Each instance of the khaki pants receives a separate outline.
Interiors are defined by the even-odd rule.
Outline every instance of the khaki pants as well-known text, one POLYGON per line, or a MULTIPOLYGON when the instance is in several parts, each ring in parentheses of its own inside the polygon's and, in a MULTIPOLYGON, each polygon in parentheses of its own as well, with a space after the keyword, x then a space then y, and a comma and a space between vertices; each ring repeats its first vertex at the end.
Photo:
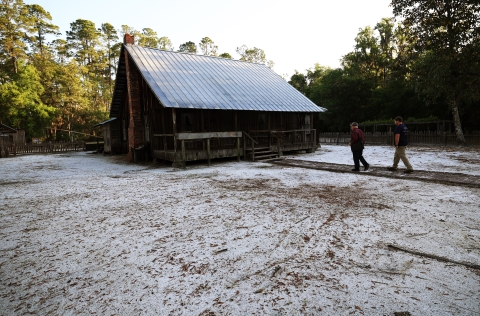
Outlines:
POLYGON ((396 149, 394 157, 393 166, 395 168, 397 168, 400 160, 401 159, 404 164, 407 168, 409 170, 413 170, 413 168, 408 159, 406 156, 406 146, 399 146, 396 149))

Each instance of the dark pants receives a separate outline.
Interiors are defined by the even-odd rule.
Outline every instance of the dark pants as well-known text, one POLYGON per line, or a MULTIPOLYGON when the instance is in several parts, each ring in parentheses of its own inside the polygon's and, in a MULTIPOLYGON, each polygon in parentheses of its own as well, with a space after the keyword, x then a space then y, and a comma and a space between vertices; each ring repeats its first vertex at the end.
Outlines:
POLYGON ((359 170, 360 166, 359 162, 361 162, 363 166, 367 166, 368 164, 364 158, 363 157, 363 148, 362 150, 358 150, 352 151, 355 168, 355 169, 359 170))

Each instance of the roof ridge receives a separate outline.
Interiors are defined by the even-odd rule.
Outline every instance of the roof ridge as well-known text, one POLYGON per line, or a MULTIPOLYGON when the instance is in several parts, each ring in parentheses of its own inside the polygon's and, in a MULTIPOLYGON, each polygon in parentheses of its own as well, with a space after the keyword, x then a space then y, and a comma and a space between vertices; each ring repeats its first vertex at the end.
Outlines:
MULTIPOLYGON (((239 59, 227 58, 217 56, 213 56, 200 54, 188 52, 182 52, 170 50, 166 50, 158 48, 141 46, 142 45, 133 44, 135 45, 129 45, 130 47, 132 46, 139 47, 145 49, 149 49, 164 52, 178 54, 192 55, 196 56, 212 58, 224 60, 228 60, 245 63, 261 65, 268 67, 266 64, 256 62, 252 62, 244 61, 239 59)), ((124 44, 123 44, 123 45, 127 46, 124 44)))

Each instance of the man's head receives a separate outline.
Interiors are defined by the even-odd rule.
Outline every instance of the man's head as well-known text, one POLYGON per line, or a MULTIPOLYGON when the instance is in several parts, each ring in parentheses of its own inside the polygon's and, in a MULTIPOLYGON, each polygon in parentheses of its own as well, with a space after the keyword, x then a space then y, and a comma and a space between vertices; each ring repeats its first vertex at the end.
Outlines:
POLYGON ((398 117, 395 117, 394 121, 395 125, 399 125, 403 123, 403 120, 401 116, 396 116, 398 117))
POLYGON ((359 128, 358 127, 358 123, 356 122, 352 122, 350 125, 351 129, 359 128))

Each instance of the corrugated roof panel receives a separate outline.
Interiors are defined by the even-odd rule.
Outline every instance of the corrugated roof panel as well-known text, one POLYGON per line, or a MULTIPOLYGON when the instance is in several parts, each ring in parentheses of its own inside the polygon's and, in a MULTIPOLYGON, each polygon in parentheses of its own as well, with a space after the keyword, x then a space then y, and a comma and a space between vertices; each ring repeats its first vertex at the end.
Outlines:
POLYGON ((156 66, 152 64, 152 60, 148 55, 149 52, 145 51, 135 50, 133 49, 130 55, 135 62, 137 66, 152 90, 164 106, 169 107, 173 107, 177 104, 175 98, 171 95, 170 90, 172 89, 167 89, 164 84, 168 82, 162 75, 161 77, 161 72, 155 71, 156 66), (134 58, 135 55, 138 58, 134 58))
POLYGON ((249 79, 245 77, 244 72, 245 67, 248 67, 248 64, 243 62, 235 63, 231 66, 230 65, 229 60, 223 60, 222 66, 230 69, 230 71, 228 74, 232 80, 237 85, 238 97, 245 106, 252 110, 258 110, 269 111, 268 106, 267 108, 259 95, 258 87, 254 84, 255 80, 249 79))
POLYGON ((190 74, 194 71, 190 69, 190 64, 182 60, 177 59, 176 61, 178 62, 182 70, 186 75, 186 83, 191 90, 192 98, 197 101, 194 105, 198 108, 206 109, 213 105, 214 103, 213 99, 208 96, 207 91, 201 87, 198 81, 198 77, 190 74))
POLYGON ((268 107, 265 104, 262 100, 260 93, 260 88, 256 83, 255 85, 256 80, 252 77, 248 78, 244 73, 245 69, 249 66, 248 63, 241 62, 233 63, 230 63, 230 60, 223 60, 222 65, 226 68, 230 69, 232 71, 227 75, 229 75, 233 83, 237 86, 238 96, 242 103, 250 109, 254 110, 258 110, 269 111, 268 107), (229 65, 233 64, 233 66, 229 65))
POLYGON ((183 86, 183 81, 181 76, 178 76, 177 71, 175 65, 172 65, 171 61, 165 58, 163 53, 159 50, 150 49, 150 53, 151 63, 155 66, 153 69, 159 76, 163 76, 165 83, 166 87, 174 98, 176 103, 178 108, 192 108, 194 107, 186 93, 186 92, 183 86))
POLYGON ((241 110, 299 112, 321 112, 326 110, 317 106, 270 69, 264 65, 244 62, 236 60, 159 50, 137 46, 127 45, 125 47, 154 93, 165 107, 207 109, 241 110))
POLYGON ((292 95, 286 92, 286 87, 291 86, 287 83, 275 73, 270 71, 265 71, 267 67, 265 65, 253 64, 252 66, 256 68, 256 73, 261 73, 264 79, 275 94, 281 98, 281 102, 277 105, 281 111, 292 111, 292 109, 295 111, 302 111, 298 108, 294 99, 292 99, 292 95))
MULTIPOLYGON (((271 107, 275 111, 282 111, 284 107, 286 100, 285 98, 281 96, 278 89, 276 89, 276 84, 272 84, 267 76, 266 77, 264 73, 266 69, 267 73, 272 71, 266 66, 252 63, 245 63, 245 67, 242 71, 242 76, 249 80, 249 74, 251 73, 254 78, 258 81, 260 81, 264 84, 262 88, 269 92, 267 95, 258 90, 258 87, 252 87, 257 94, 251 96, 254 97, 266 107, 270 109, 271 107), (275 100, 274 100, 268 96, 273 95, 275 96, 275 100)), ((280 78, 282 81, 284 80, 280 78)))
POLYGON ((188 54, 183 54, 182 58, 185 62, 189 64, 189 68, 194 75, 200 79, 199 83, 204 90, 210 91, 215 104, 214 107, 218 109, 231 109, 232 100, 228 97, 215 80, 216 73, 212 71, 211 67, 206 66, 205 63, 209 61, 204 58, 197 58, 202 56, 188 54))
POLYGON ((176 58, 176 54, 165 54, 165 57, 169 59, 176 68, 179 73, 184 81, 183 84, 186 93, 190 95, 192 102, 196 108, 206 108, 216 105, 213 99, 209 102, 209 106, 206 105, 204 93, 200 92, 205 89, 199 84, 198 79, 198 75, 195 70, 191 68, 191 62, 185 58, 176 58))
POLYGON ((222 60, 214 58, 210 58, 209 63, 210 67, 219 74, 214 80, 219 87, 228 93, 228 96, 232 103, 231 105, 233 109, 239 110, 246 109, 250 109, 254 108, 254 106, 245 101, 242 97, 241 88, 238 78, 235 78, 232 74, 233 67, 227 72, 225 67, 222 64, 222 60))

